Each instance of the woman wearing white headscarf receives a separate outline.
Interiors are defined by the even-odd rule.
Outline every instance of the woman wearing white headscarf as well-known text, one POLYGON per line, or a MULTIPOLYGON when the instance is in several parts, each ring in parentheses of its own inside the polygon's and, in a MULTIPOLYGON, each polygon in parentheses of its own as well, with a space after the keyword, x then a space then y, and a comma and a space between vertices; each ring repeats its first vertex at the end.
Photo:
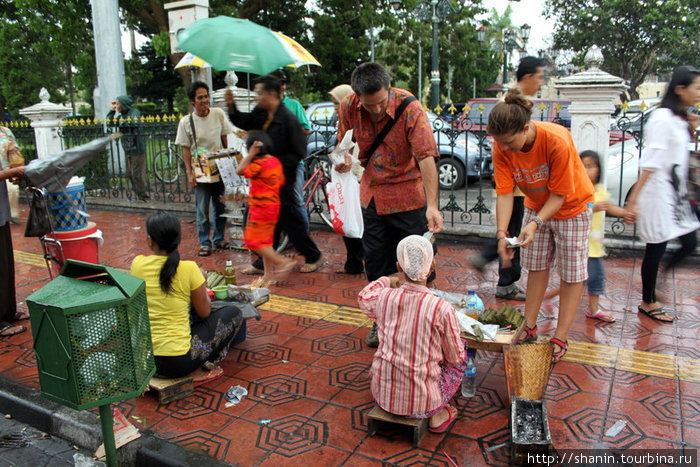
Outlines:
POLYGON ((457 409, 449 405, 449 401, 458 390, 464 370, 465 353, 458 322, 452 307, 448 302, 432 294, 426 286, 426 281, 435 266, 432 245, 427 239, 417 235, 412 235, 403 239, 397 246, 398 270, 405 275, 406 283, 395 277, 383 277, 367 285, 358 296, 360 308, 376 322, 379 339, 379 346, 375 353, 371 369, 372 380, 371 385, 373 396, 380 407, 389 413, 416 418, 430 418, 429 431, 436 433, 444 433, 456 419, 458 414, 457 409))

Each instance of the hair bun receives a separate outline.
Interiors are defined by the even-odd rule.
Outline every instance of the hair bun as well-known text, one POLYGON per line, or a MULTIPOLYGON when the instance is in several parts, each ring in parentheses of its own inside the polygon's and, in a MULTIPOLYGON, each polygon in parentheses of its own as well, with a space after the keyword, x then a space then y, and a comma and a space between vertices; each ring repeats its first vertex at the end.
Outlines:
POLYGON ((517 87, 513 87, 508 90, 504 98, 504 102, 508 104, 513 104, 522 107, 529 112, 531 112, 534 105, 532 101, 523 95, 517 87))

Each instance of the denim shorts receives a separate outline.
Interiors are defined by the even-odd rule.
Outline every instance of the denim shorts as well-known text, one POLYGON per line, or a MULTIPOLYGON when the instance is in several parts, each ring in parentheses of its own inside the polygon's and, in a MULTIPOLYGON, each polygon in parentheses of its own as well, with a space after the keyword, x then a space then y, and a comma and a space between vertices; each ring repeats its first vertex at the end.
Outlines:
POLYGON ((588 262, 587 266, 588 272, 587 286, 589 295, 603 295, 605 292, 605 278, 603 262, 603 257, 594 257, 592 258, 588 258, 588 262))

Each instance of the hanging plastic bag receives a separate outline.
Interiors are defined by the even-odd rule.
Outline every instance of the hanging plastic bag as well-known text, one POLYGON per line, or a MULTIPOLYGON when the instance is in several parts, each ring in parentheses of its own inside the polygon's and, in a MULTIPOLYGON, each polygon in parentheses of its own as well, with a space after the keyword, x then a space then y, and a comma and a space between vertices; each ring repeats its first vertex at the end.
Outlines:
POLYGON ((52 220, 47 207, 47 201, 43 190, 37 189, 32 189, 29 193, 29 214, 25 231, 25 237, 41 237, 53 231, 52 220))
POLYGON ((327 184, 326 189, 333 228, 336 233, 351 238, 361 238, 363 234, 363 223, 360 199, 360 185, 352 171, 341 173, 335 170, 334 165, 345 161, 345 155, 350 154, 354 144, 352 140, 352 131, 348 131, 342 141, 329 157, 333 165, 331 172, 331 181, 327 184))

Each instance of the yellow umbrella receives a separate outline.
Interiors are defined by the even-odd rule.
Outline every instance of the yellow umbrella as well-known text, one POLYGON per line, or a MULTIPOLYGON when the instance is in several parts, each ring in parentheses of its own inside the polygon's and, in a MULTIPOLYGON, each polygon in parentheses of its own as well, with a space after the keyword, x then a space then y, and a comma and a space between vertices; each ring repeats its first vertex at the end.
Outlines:
POLYGON ((191 53, 187 52, 174 68, 179 68, 188 66, 192 67, 203 68, 209 68, 212 66, 202 59, 191 53))
POLYGON ((280 38, 283 45, 293 59, 293 63, 288 64, 285 66, 293 67, 297 67, 305 65, 311 65, 322 66, 313 55, 306 49, 293 39, 280 32, 274 31, 275 34, 280 38))

